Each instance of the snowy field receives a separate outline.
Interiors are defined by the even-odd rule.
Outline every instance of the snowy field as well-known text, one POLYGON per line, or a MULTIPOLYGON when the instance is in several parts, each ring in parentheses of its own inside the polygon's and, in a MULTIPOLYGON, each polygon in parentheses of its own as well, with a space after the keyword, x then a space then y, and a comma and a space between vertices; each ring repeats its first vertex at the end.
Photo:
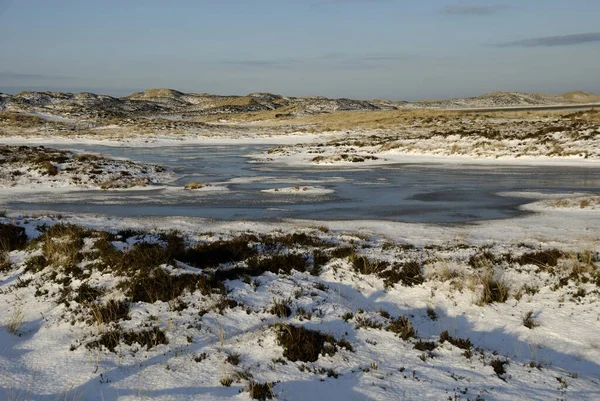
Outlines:
POLYGON ((5 399, 68 400, 136 399, 187 400, 251 399, 314 400, 464 399, 507 400, 522 399, 551 400, 593 399, 598 394, 600 371, 598 262, 600 217, 595 196, 534 201, 529 207, 539 212, 524 218, 450 227, 395 223, 290 221, 278 224, 195 221, 189 219, 123 220, 78 215, 61 218, 10 215, 0 220, 5 246, 1 271, 1 330, 0 385, 5 399))

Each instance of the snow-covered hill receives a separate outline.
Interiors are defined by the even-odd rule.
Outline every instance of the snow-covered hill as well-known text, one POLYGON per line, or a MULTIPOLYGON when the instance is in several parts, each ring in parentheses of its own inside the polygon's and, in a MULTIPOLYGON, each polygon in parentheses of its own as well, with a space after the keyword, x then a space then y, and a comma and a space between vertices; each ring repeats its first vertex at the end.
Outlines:
POLYGON ((14 95, 0 94, 0 110, 30 113, 46 113, 67 117, 100 118, 170 115, 198 115, 231 114, 282 109, 281 116, 329 113, 340 111, 369 111, 403 109, 437 109, 482 108, 568 105, 600 103, 600 96, 582 92, 570 92, 563 95, 551 95, 508 92, 496 92, 476 97, 436 101, 394 102, 383 100, 356 100, 343 98, 333 99, 318 96, 312 97, 289 97, 267 93, 255 93, 244 96, 226 96, 206 94, 185 93, 170 89, 151 89, 120 98, 90 93, 24 92, 14 95))

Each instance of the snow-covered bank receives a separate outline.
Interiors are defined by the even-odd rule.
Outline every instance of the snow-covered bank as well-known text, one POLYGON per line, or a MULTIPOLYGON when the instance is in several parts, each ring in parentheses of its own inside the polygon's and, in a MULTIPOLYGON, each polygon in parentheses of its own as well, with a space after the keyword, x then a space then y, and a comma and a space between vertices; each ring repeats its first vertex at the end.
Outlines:
MULTIPOLYGON (((48 134, 42 135, 6 135, 0 137, 2 143, 12 145, 24 145, 32 143, 42 143, 57 146, 67 146, 73 144, 78 144, 114 146, 149 147, 203 145, 241 145, 256 144, 277 145, 307 143, 313 142, 318 136, 322 138, 334 135, 334 133, 309 134, 302 132, 281 133, 258 130, 254 132, 237 131, 233 129, 224 133, 210 131, 193 133, 175 134, 140 134, 132 132, 121 132, 117 134, 95 135, 79 134, 59 135, 48 134)), ((114 128, 107 129, 106 131, 114 130, 114 128)))
POLYGON ((0 164, 3 168, 0 172, 0 188, 8 189, 13 192, 20 190, 29 191, 33 190, 90 188, 115 189, 138 187, 143 187, 152 184, 164 183, 174 179, 174 173, 156 165, 137 163, 127 160, 116 160, 93 154, 75 154, 71 152, 43 147, 11 146, 0 146, 0 164))

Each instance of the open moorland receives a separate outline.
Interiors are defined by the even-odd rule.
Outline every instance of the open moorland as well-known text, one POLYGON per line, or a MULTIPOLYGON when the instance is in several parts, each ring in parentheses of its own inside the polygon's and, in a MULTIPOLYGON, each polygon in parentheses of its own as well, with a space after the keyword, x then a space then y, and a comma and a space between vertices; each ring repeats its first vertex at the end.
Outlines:
MULTIPOLYGON (((600 113, 590 106, 600 101, 595 95, 578 92, 556 95, 494 93, 475 98, 419 102, 284 97, 277 95, 220 96, 155 89, 120 98, 101 95, 29 92, 0 96, 0 210, 0 269, 0 397, 10 400, 226 400, 516 400, 594 400, 600 387, 600 229, 600 198, 593 173, 570 184, 565 192, 529 191, 494 193, 495 197, 520 197, 517 217, 456 224, 410 223, 399 220, 319 219, 279 219, 201 218, 183 214, 114 216, 93 207, 102 202, 96 197, 86 213, 23 210, 8 194, 37 194, 53 197, 102 193, 108 196, 141 187, 148 191, 167 186, 184 171, 148 162, 80 150, 95 146, 142 148, 146 152, 166 146, 233 146, 262 143, 264 151, 244 155, 243 168, 260 173, 274 169, 374 169, 407 164, 477 166, 478 171, 509 165, 539 165, 560 171, 564 166, 594 172, 600 165, 600 113)), ((268 182, 263 189, 248 186, 260 199, 327 203, 337 196, 327 181, 293 183, 260 175, 227 182, 231 189, 200 168, 184 183, 177 181, 174 192, 199 201, 221 191, 233 201, 243 180, 268 182)))

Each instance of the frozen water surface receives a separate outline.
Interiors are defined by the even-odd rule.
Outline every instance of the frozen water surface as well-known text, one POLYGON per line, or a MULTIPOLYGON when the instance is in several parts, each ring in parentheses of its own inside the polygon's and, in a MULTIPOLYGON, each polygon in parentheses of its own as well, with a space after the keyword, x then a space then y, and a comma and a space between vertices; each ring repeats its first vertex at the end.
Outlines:
POLYGON ((496 195, 500 192, 526 191, 543 192, 596 192, 600 185, 600 172, 596 169, 572 167, 481 166, 448 164, 401 164, 378 166, 329 166, 299 167, 257 162, 247 155, 263 152, 270 146, 242 145, 150 147, 119 147, 88 145, 73 145, 68 148, 83 152, 96 152, 110 156, 160 164, 174 169, 182 178, 165 186, 146 189, 110 191, 92 190, 62 192, 50 195, 43 192, 22 196, 4 197, 3 201, 9 209, 102 214, 116 216, 187 216, 211 218, 219 220, 276 220, 282 218, 293 218, 327 220, 384 220, 427 223, 458 223, 514 217, 523 213, 518 206, 531 200, 496 195), (334 192, 265 193, 260 191, 277 188, 288 188, 293 186, 326 188, 334 192), (191 181, 210 182, 218 190, 204 191, 188 191, 183 189, 184 184, 191 181))

